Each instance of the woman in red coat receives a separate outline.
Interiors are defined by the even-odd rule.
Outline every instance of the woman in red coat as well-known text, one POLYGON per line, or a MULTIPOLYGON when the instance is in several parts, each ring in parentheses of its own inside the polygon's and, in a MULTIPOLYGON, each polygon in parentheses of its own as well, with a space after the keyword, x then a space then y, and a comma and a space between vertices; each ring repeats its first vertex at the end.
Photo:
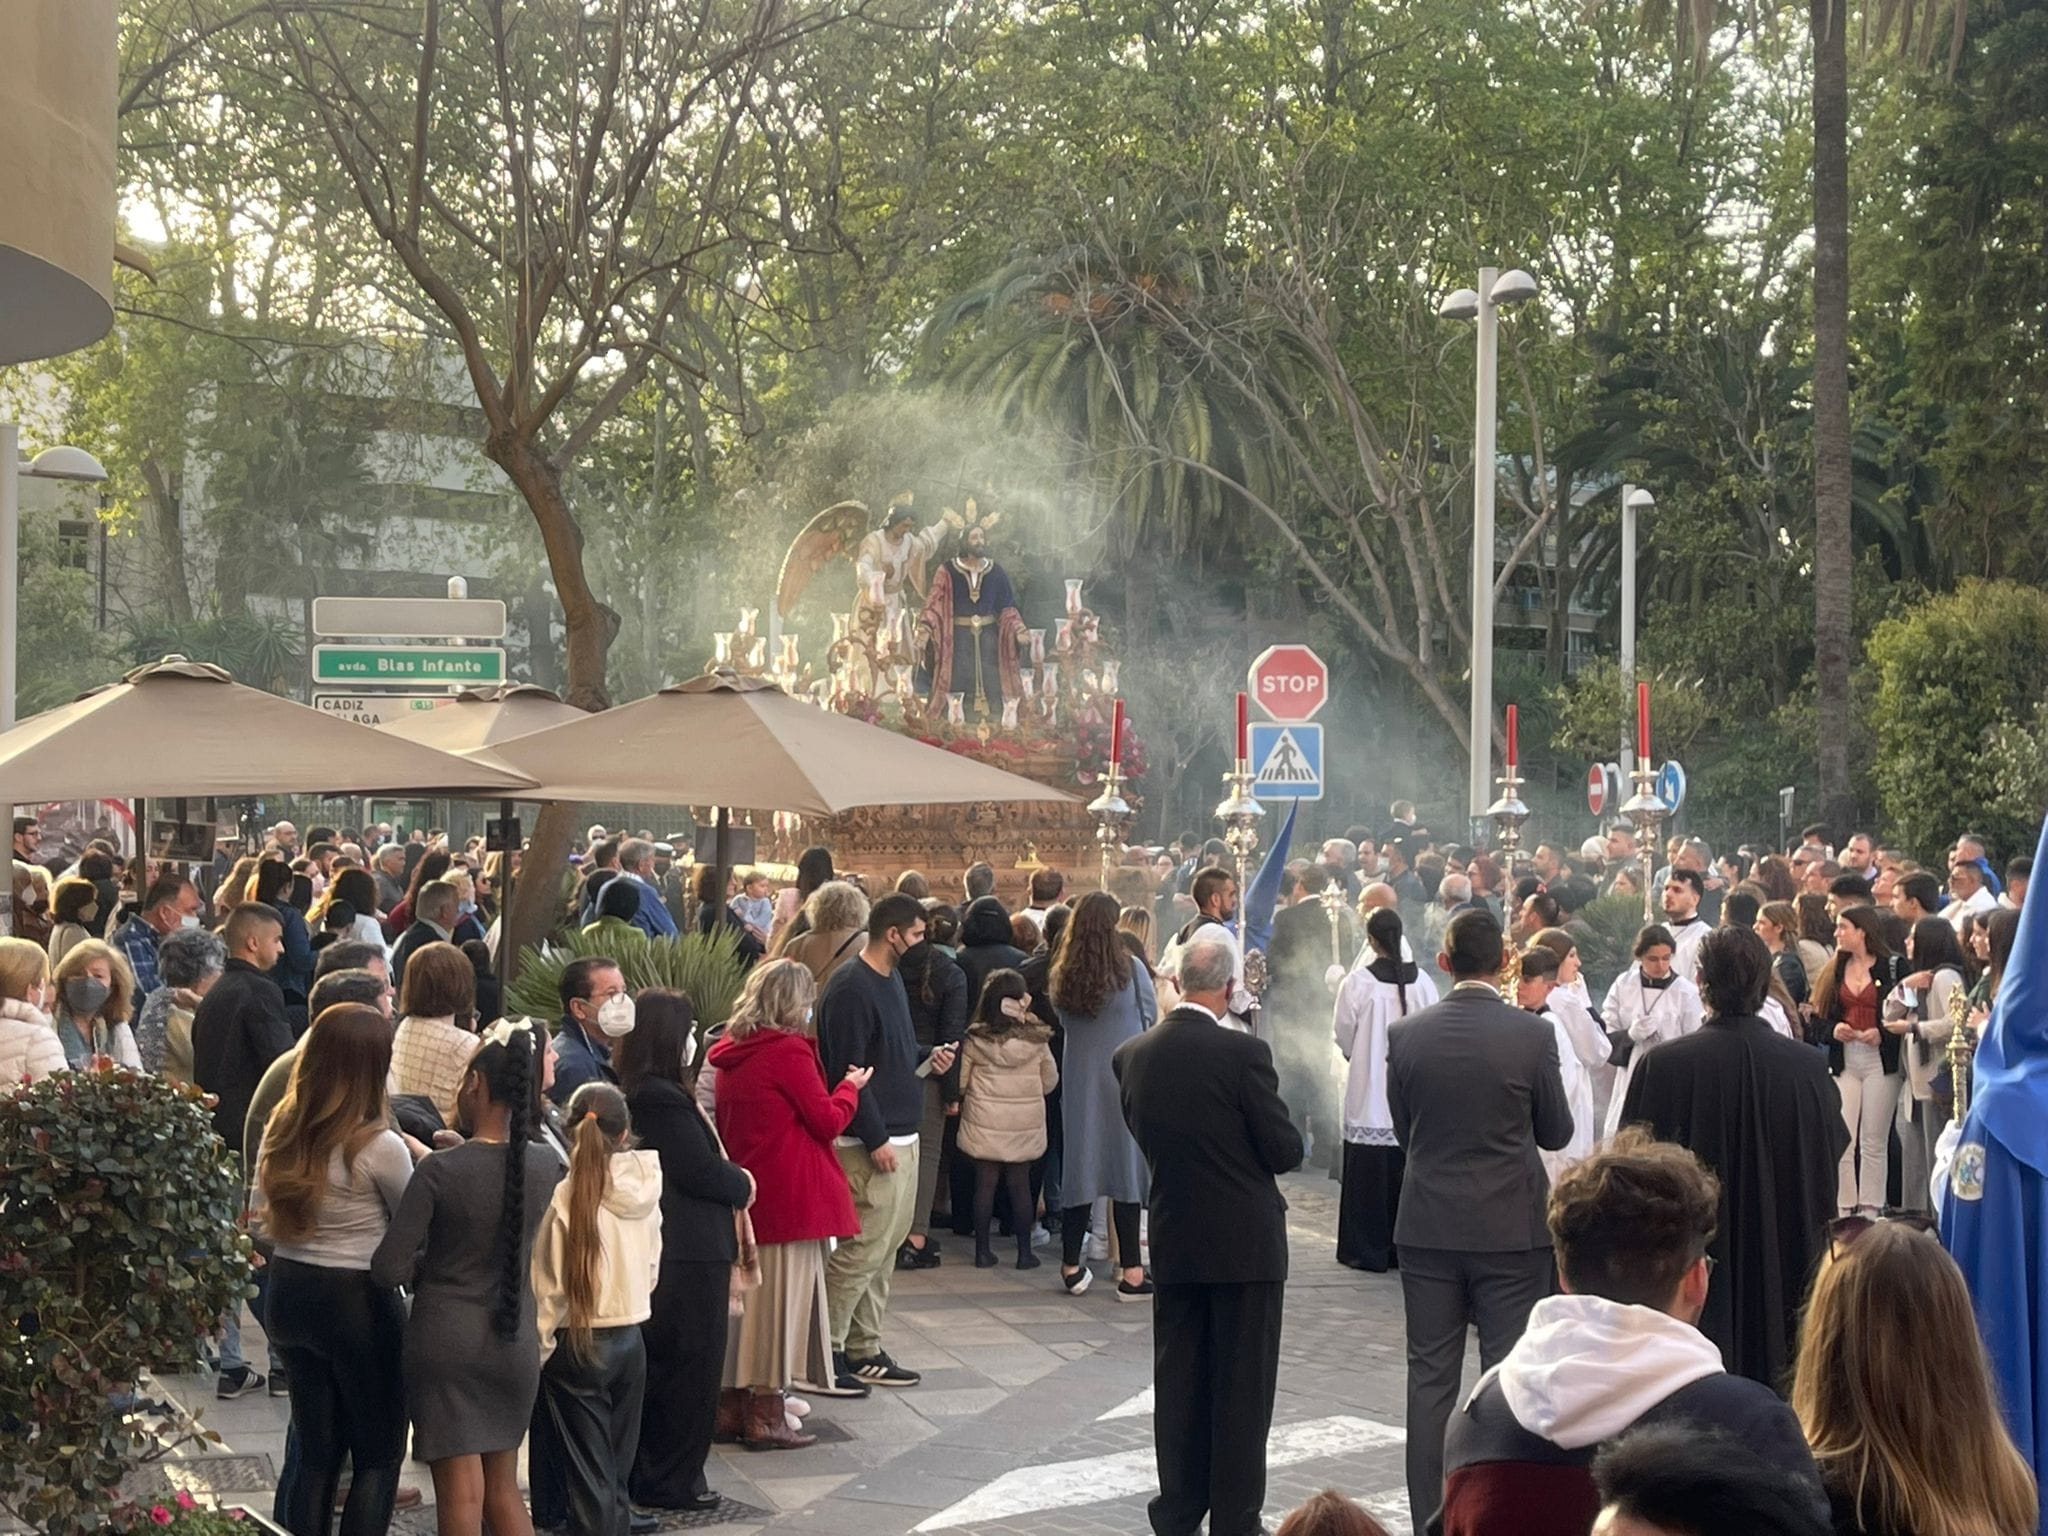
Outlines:
POLYGON ((780 959, 754 968, 721 1040, 706 1055, 716 1074, 716 1120, 729 1157, 753 1174, 758 1188, 751 1215, 759 1250, 762 1285, 747 1298, 744 1317, 733 1327, 726 1360, 725 1389, 745 1398, 744 1436, 750 1447, 799 1448, 815 1441, 789 1423, 784 1397, 793 1381, 832 1383, 829 1319, 825 1278, 827 1239, 857 1235, 860 1224, 832 1142, 849 1126, 872 1068, 852 1068, 828 1092, 810 1023, 816 986, 806 966, 780 959))

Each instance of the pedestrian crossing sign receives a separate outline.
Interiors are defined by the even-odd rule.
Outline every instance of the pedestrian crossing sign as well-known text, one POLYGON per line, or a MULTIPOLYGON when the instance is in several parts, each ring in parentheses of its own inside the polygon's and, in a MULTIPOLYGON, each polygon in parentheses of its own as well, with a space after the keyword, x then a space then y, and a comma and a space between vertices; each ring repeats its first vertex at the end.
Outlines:
POLYGON ((1256 771, 1251 792, 1256 799, 1320 800, 1323 795, 1323 728, 1320 724, 1264 722, 1251 724, 1249 734, 1249 755, 1256 771))

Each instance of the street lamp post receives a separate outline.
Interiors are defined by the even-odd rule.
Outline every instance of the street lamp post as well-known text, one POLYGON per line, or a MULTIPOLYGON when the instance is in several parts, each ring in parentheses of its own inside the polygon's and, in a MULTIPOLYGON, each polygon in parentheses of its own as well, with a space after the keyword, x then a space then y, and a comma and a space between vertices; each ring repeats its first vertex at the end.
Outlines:
MULTIPOLYGON (((1654 497, 1646 488, 1624 482, 1621 495, 1622 521, 1621 535, 1620 662, 1625 688, 1632 690, 1635 679, 1637 610, 1637 513, 1654 508, 1654 497)), ((1628 723, 1624 721, 1621 731, 1621 760, 1625 763, 1633 759, 1628 723)))
MULTIPOLYGON (((19 557, 19 478, 24 474, 37 478, 90 483, 104 482, 108 475, 98 460, 84 450, 63 446, 46 449, 25 466, 20 462, 18 425, 0 421, 0 733, 15 725, 18 667, 19 557)), ((0 915, 6 918, 6 931, 12 933, 11 877, 0 885, 0 915)), ((11 836, 13 805, 0 803, 0 822, 5 822, 11 836)))
POLYGON ((1477 289, 1460 289, 1447 296, 1438 307, 1441 318, 1478 320, 1474 458, 1474 520, 1472 570, 1469 813, 1475 838, 1481 834, 1493 796, 1491 782, 1492 664, 1494 600, 1498 310, 1500 306, 1534 297, 1538 287, 1528 272, 1514 268, 1503 274, 1491 266, 1479 269, 1477 289))

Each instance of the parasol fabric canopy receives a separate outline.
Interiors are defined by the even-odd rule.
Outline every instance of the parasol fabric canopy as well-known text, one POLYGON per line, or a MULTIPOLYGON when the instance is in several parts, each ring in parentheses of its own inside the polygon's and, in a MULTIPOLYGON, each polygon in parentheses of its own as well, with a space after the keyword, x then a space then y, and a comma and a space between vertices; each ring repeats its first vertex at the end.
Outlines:
POLYGON ((500 768, 504 767, 490 749, 498 744, 551 727, 585 719, 586 712, 562 701, 548 689, 524 683, 492 689, 465 691, 433 709, 412 712, 375 728, 383 733, 443 751, 464 754, 470 761, 500 768))
POLYGON ((492 758, 544 787, 513 798, 719 806, 738 809, 828 816, 862 806, 990 802, 1074 802, 1077 796, 791 697, 767 680, 741 677, 728 671, 705 675, 628 704, 492 747, 492 758))
POLYGON ((0 734, 0 797, 20 805, 60 799, 236 797, 283 793, 407 792, 517 794, 531 787, 514 773, 355 724, 239 683, 217 667, 173 655, 0 734))

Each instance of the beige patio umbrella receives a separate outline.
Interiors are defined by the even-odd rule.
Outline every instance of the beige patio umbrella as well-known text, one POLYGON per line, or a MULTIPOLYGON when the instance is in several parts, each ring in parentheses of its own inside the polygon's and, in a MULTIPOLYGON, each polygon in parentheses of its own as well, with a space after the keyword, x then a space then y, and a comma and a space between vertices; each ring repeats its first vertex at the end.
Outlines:
POLYGON ((707 674, 622 706, 491 746, 492 759, 540 785, 514 798, 689 805, 827 816, 861 806, 994 802, 1074 802, 1077 796, 791 697, 769 681, 724 672, 707 674))
POLYGON ((245 797, 284 793, 527 794, 531 787, 515 773, 353 723, 239 683, 217 666, 171 656, 0 733, 0 801, 22 804, 71 799, 245 797))
POLYGON ((586 712, 564 702, 549 690, 531 684, 516 684, 492 689, 463 691, 436 708, 412 712, 376 727, 384 733, 444 751, 462 754, 474 762, 502 768, 492 749, 501 743, 555 726, 586 719, 586 712))

